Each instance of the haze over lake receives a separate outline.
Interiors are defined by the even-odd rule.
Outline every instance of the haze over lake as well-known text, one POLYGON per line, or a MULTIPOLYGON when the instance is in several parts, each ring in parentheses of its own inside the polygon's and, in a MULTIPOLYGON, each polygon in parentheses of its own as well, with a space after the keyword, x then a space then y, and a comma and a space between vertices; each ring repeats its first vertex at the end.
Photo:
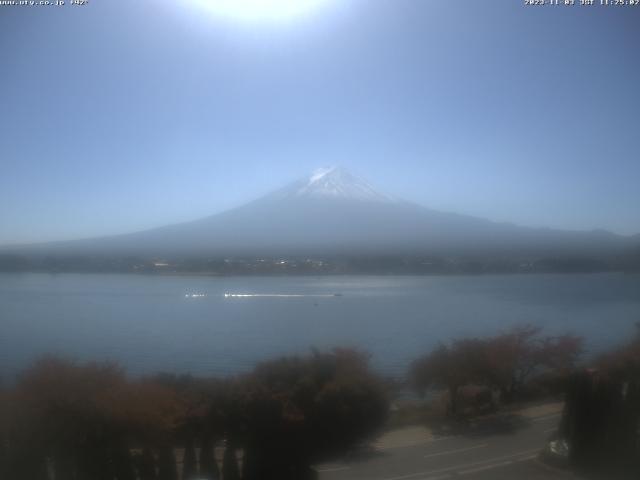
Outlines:
POLYGON ((371 353, 374 366, 387 375, 402 376, 410 361, 439 342, 462 336, 489 335, 525 322, 543 326, 548 334, 569 332, 585 336, 589 354, 623 341, 634 332, 634 323, 640 319, 640 276, 612 273, 591 275, 384 276, 258 277, 208 277, 89 274, 0 274, 0 378, 9 379, 40 355, 51 353, 67 355, 80 360, 115 360, 135 375, 163 371, 226 375, 251 369, 255 362, 281 354, 307 351, 314 347, 355 346, 371 353))

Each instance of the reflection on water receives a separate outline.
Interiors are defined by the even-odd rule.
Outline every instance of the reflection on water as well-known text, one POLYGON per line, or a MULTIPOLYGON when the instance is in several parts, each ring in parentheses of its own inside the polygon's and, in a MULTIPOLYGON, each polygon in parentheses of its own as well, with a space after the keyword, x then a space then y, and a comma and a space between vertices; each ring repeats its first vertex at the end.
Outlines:
MULTIPOLYGON (((342 294, 294 294, 287 294, 265 293, 260 294, 252 293, 251 294, 245 293, 228 293, 224 293, 224 298, 258 298, 262 297, 267 298, 293 298, 316 297, 320 297, 322 298, 342 296, 342 294)), ((207 293, 188 293, 184 295, 187 298, 201 298, 209 296, 207 293)))
POLYGON ((267 294, 269 293, 261 294, 249 294, 229 293, 225 293, 224 296, 226 298, 253 298, 257 297, 274 298, 293 298, 316 297, 325 297, 323 298, 341 296, 340 294, 267 294))
POLYGON ((616 274, 588 275, 515 275, 404 277, 331 276, 317 277, 192 277, 92 274, 1 274, 0 279, 0 377, 11 376, 43 353, 59 353, 81 359, 116 360, 134 374, 164 370, 202 374, 229 374, 250 369, 258 361, 277 355, 338 346, 356 346, 371 353, 373 365, 385 374, 402 375, 410 361, 438 343, 458 336, 489 336, 520 323, 540 324, 549 335, 568 332, 585 336, 589 353, 625 340, 640 317, 640 276, 616 274))

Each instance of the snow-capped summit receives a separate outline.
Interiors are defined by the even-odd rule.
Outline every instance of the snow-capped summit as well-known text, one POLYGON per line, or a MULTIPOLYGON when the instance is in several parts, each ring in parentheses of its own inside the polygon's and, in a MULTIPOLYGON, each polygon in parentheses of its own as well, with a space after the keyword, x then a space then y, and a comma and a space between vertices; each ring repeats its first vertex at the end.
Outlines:
POLYGON ((600 256, 612 252, 617 254, 637 245, 637 240, 610 235, 519 227, 515 225, 494 223, 488 220, 434 210, 378 192, 366 182, 341 167, 318 169, 309 176, 239 207, 193 221, 130 234, 60 243, 18 247, 14 252, 38 255, 43 258, 48 255, 129 256, 172 258, 213 258, 279 256, 321 257, 332 255, 427 255, 431 256, 482 255, 490 258, 511 252, 519 258, 551 258, 564 255, 600 256))
POLYGON ((377 191, 368 183, 364 180, 352 174, 343 168, 334 166, 322 168, 315 170, 308 179, 299 182, 291 193, 297 197, 346 199, 364 201, 395 203, 397 200, 390 196, 377 191))

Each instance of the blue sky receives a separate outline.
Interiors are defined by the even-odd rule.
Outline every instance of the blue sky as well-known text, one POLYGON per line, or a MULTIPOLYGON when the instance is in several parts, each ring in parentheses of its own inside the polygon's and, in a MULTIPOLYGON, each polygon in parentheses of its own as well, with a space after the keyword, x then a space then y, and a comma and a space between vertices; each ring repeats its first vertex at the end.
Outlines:
POLYGON ((369 0, 329 0, 303 15, 286 19, 245 20, 217 15, 188 0, 93 0, 85 7, 0 7, 0 244, 65 239, 126 232, 202 217, 239 205, 325 165, 343 165, 382 190, 431 207, 526 225, 578 229, 604 228, 624 234, 640 233, 640 54, 640 7, 525 7, 521 1, 369 0))

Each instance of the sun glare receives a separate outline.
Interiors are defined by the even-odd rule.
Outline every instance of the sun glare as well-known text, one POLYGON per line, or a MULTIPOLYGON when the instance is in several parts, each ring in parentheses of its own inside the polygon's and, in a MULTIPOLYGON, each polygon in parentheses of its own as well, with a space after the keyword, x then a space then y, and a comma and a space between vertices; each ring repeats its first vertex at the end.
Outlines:
POLYGON ((271 20, 288 19, 305 14, 328 0, 191 0, 191 1, 215 14, 242 20, 271 20))

